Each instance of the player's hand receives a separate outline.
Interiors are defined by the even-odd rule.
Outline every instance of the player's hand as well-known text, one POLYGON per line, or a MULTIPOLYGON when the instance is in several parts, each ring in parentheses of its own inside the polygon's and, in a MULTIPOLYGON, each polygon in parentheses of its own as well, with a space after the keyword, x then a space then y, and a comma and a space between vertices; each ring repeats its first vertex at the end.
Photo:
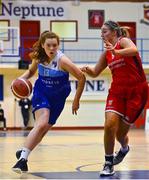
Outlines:
POLYGON ((115 49, 115 46, 112 46, 114 45, 109 42, 110 41, 104 40, 104 48, 111 51, 115 49))
POLYGON ((90 73, 91 72, 91 68, 89 66, 85 66, 79 69, 82 69, 80 70, 86 73, 90 73))
POLYGON ((111 51, 113 55, 117 55, 116 54, 115 46, 112 46, 114 45, 109 42, 110 41, 104 40, 104 48, 109 51, 111 51))
POLYGON ((74 99, 72 106, 72 114, 75 115, 73 114, 77 115, 77 112, 79 108, 79 101, 74 99))

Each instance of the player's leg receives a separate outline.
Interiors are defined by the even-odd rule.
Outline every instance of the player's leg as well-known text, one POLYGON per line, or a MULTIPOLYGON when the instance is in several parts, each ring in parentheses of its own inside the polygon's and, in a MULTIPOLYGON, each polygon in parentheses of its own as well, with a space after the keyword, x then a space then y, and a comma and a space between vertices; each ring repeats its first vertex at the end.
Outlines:
POLYGON ((130 125, 125 123, 122 119, 120 122, 119 120, 118 128, 116 133, 116 137, 117 141, 121 144, 121 148, 120 149, 116 154, 114 157, 113 162, 114 165, 119 164, 124 158, 129 151, 129 147, 128 143, 129 141, 128 134, 130 127, 130 125))
POLYGON ((27 162, 28 157, 30 153, 42 139, 43 137, 47 132, 52 125, 49 124, 49 116, 50 114, 49 109, 45 108, 43 108, 36 111, 35 112, 35 116, 36 120, 34 128, 30 131, 29 135, 28 135, 23 148, 21 149, 20 154, 19 161, 13 166, 12 170, 19 173, 28 171, 27 162))
POLYGON ((48 123, 49 121, 49 117, 50 113, 49 109, 45 108, 41 108, 43 109, 40 109, 36 111, 35 112, 35 117, 36 121, 34 127, 30 132, 28 136, 24 145, 28 148, 28 149, 33 150, 36 145, 40 142, 45 134, 49 129, 49 128, 53 126, 48 123))
POLYGON ((106 112, 105 118, 106 117, 104 128, 104 140, 105 156, 105 162, 104 167, 102 171, 100 173, 101 176, 109 176, 114 174, 115 172, 114 173, 113 160, 113 156, 115 141, 116 132, 118 127, 118 122, 120 121, 121 117, 120 115, 114 112, 106 112))
POLYGON ((141 83, 134 87, 130 89, 129 87, 128 89, 129 95, 127 100, 126 105, 125 119, 122 119, 125 121, 120 121, 119 123, 118 130, 116 136, 117 140, 120 142, 121 146, 121 148, 114 158, 113 162, 114 164, 115 165, 120 163, 124 158, 129 151, 128 141, 128 132, 130 128, 130 125, 134 123, 137 119, 143 110, 147 100, 148 94, 148 86, 146 82, 142 83, 141 83))

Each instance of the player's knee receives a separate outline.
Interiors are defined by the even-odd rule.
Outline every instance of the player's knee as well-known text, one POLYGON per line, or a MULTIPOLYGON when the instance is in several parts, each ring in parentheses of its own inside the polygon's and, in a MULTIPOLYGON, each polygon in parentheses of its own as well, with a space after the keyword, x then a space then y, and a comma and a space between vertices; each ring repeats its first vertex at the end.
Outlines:
POLYGON ((48 123, 43 121, 43 123, 38 124, 37 127, 40 132, 44 132, 48 130, 47 129, 51 128, 50 127, 48 123))
POLYGON ((104 129, 105 131, 110 133, 111 132, 112 133, 116 131, 116 129, 115 124, 111 123, 105 123, 104 129))

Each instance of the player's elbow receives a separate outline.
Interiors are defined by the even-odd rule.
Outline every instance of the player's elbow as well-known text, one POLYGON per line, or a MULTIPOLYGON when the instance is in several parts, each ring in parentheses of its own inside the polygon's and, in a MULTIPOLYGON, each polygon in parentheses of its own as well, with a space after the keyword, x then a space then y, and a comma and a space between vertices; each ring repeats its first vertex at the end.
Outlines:
POLYGON ((96 78, 98 75, 97 71, 96 73, 95 71, 92 75, 93 78, 96 78))
POLYGON ((128 55, 132 56, 136 56, 138 53, 138 49, 136 47, 132 47, 128 49, 128 51, 127 55, 130 56, 128 55))
POLYGON ((92 77, 95 78, 99 75, 101 71, 99 70, 95 70, 93 73, 92 77))
POLYGON ((32 77, 35 73, 37 71, 30 69, 29 69, 28 73, 29 71, 29 77, 32 77))
POLYGON ((136 55, 138 54, 138 50, 135 46, 133 49, 133 54, 136 55))

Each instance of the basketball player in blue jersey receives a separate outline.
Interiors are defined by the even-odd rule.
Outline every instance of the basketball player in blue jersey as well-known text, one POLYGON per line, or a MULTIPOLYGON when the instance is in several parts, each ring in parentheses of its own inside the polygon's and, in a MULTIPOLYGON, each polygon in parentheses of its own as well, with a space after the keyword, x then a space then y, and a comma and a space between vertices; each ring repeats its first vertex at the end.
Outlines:
POLYGON ((31 59, 32 59, 32 63, 30 67, 21 77, 27 79, 31 78, 35 73, 38 68, 38 78, 35 83, 33 93, 32 103, 33 109, 33 113, 36 119, 34 127, 30 132, 25 142, 24 147, 16 152, 16 156, 18 160, 16 164, 13 166, 12 170, 18 173, 24 172, 28 172, 27 160, 30 153, 37 145, 48 131, 56 122, 62 111, 64 107, 66 99, 70 93, 71 89, 69 79, 69 73, 73 75, 78 81, 78 84, 75 96, 72 105, 72 113, 76 115, 79 108, 79 102, 84 88, 85 82, 85 77, 81 70, 67 57, 59 50, 59 37, 53 32, 46 31, 41 34, 39 39, 33 47, 33 51, 30 55, 31 59))

